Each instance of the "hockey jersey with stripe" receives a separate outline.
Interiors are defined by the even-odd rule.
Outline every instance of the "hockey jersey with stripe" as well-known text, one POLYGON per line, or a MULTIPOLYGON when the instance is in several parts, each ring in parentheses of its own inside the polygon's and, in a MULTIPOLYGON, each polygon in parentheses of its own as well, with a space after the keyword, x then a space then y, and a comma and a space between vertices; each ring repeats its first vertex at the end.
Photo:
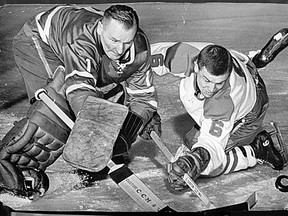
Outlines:
POLYGON ((232 50, 230 52, 233 58, 234 67, 228 81, 222 89, 212 97, 208 99, 201 100, 196 96, 197 92, 196 83, 196 75, 194 71, 197 56, 202 48, 210 43, 186 42, 179 43, 175 42, 153 43, 151 47, 152 61, 153 71, 159 75, 170 74, 181 77, 180 86, 180 99, 189 114, 201 128, 197 143, 194 144, 192 148, 203 147, 208 150, 211 156, 211 160, 208 166, 202 174, 205 175, 210 175, 219 168, 225 159, 225 150, 230 136, 238 120, 240 120, 251 111, 255 104, 256 100, 256 87, 252 76, 246 66, 248 59, 245 55, 232 50))
POLYGON ((31 31, 33 35, 39 38, 46 43, 50 47, 63 63, 65 70, 65 83, 63 83, 63 89, 65 89, 65 95, 70 103, 74 96, 83 91, 91 91, 100 90, 104 92, 109 90, 120 83, 124 86, 127 93, 127 103, 131 106, 136 106, 139 113, 144 112, 140 115, 148 117, 145 113, 147 110, 152 112, 156 110, 157 104, 153 82, 153 73, 151 73, 150 61, 150 45, 148 39, 141 29, 138 29, 132 46, 123 56, 119 62, 113 61, 107 57, 102 47, 99 36, 96 31, 99 20, 102 16, 103 12, 92 7, 64 6, 56 6, 47 11, 41 13, 25 24, 31 31))

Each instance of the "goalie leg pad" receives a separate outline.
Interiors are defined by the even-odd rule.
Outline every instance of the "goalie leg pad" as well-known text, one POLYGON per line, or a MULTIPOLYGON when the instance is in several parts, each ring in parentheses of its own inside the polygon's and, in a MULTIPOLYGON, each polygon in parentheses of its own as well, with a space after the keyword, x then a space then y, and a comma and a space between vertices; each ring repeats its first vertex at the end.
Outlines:
MULTIPOLYGON (((6 192, 10 192, 15 195, 19 196, 30 197, 35 195, 33 194, 38 194, 41 196, 48 190, 49 184, 48 178, 44 172, 47 166, 53 163, 62 153, 65 142, 65 138, 61 132, 61 136, 58 136, 53 136, 41 127, 29 121, 31 119, 25 118, 16 123, 14 127, 9 131, 1 142, 0 149, 0 189, 2 189, 6 192), (61 140, 56 139, 55 137, 60 137, 61 140), (25 175, 22 175, 24 171, 25 175), (31 185, 28 188, 27 185, 31 185)), ((42 116, 41 121, 42 126, 45 121, 45 129, 49 128, 49 121, 42 116)), ((51 127, 55 130, 58 128, 53 124, 51 127)))
POLYGON ((130 160, 129 155, 129 148, 130 150, 132 144, 136 139, 139 132, 143 124, 143 122, 141 118, 136 114, 130 111, 127 116, 123 124, 123 126, 115 143, 113 148, 112 159, 116 164, 120 164, 123 163, 127 165, 128 164, 130 160))
POLYGON ((26 196, 26 193, 24 189, 24 177, 19 169, 14 165, 8 161, 4 160, 0 160, 0 191, 9 192, 16 195, 26 196))
POLYGON ((70 131, 64 129, 53 121, 48 117, 40 112, 36 110, 31 113, 33 113, 30 118, 23 118, 20 122, 16 123, 14 127, 9 131, 1 142, 0 159, 7 160, 13 164, 25 167, 32 167, 40 170, 44 170, 50 165, 62 154, 65 143, 69 135, 70 131))
MULTIPOLYGON (((143 122, 141 118, 136 114, 130 111, 129 112, 123 124, 123 128, 122 128, 120 133, 124 134, 130 141, 132 144, 136 139, 138 134, 143 124, 143 122)), ((130 149, 130 146, 129 147, 130 149)))
POLYGON ((132 143, 131 143, 130 139, 128 139, 125 135, 120 133, 117 139, 113 148, 112 159, 113 160, 115 164, 123 164, 127 165, 130 162, 129 151, 130 148, 132 143))

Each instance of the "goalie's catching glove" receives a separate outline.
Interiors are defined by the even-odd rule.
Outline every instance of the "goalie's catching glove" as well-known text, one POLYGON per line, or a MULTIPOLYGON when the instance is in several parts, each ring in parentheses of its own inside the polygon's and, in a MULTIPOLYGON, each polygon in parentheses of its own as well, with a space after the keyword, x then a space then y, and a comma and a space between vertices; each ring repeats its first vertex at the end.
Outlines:
POLYGON ((210 156, 207 150, 203 148, 199 147, 194 149, 190 152, 186 152, 186 155, 182 156, 181 156, 174 162, 168 164, 167 167, 167 176, 168 184, 166 185, 169 191, 173 192, 178 191, 184 191, 189 188, 188 187, 188 186, 183 179, 184 174, 186 173, 194 180, 195 180, 199 177, 201 172, 206 168, 210 160, 210 156))
POLYGON ((153 131, 155 131, 160 138, 162 132, 161 129, 161 119, 160 115, 156 112, 154 112, 152 117, 147 123, 144 127, 142 131, 139 133, 140 137, 146 140, 151 140, 150 133, 153 131))

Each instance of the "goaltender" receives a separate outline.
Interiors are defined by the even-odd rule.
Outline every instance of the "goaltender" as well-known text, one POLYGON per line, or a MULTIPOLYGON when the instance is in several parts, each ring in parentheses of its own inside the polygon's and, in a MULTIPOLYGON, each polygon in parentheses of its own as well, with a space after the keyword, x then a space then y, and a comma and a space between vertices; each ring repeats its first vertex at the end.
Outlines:
POLYGON ((156 92, 153 83, 153 75, 150 65, 150 44, 145 34, 139 27, 138 15, 131 7, 124 5, 113 5, 103 12, 94 8, 64 5, 59 5, 39 14, 27 21, 13 40, 13 50, 16 63, 23 78, 31 105, 25 118, 16 123, 3 139, 0 145, 0 188, 6 192, 26 197, 32 197, 36 194, 43 196, 49 186, 49 180, 45 172, 46 168, 53 163, 62 153, 71 130, 60 118, 41 101, 35 100, 34 95, 38 89, 44 88, 47 93, 68 116, 75 121, 78 113, 88 96, 97 98, 108 99, 122 91, 123 95, 116 102, 129 107, 129 112, 113 148, 112 155, 106 155, 117 163, 122 163, 126 161, 127 152, 138 135, 146 139, 150 139, 149 132, 151 128, 160 134, 160 117, 157 112, 156 92))

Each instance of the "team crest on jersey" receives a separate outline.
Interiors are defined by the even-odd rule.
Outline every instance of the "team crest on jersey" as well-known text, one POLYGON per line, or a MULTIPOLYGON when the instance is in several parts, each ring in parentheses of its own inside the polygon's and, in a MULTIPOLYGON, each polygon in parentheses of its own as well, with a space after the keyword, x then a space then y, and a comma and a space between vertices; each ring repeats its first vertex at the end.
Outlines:
POLYGON ((120 65, 117 61, 118 66, 117 69, 117 74, 122 74, 124 69, 125 69, 126 65, 127 64, 121 64, 120 62, 120 65))

